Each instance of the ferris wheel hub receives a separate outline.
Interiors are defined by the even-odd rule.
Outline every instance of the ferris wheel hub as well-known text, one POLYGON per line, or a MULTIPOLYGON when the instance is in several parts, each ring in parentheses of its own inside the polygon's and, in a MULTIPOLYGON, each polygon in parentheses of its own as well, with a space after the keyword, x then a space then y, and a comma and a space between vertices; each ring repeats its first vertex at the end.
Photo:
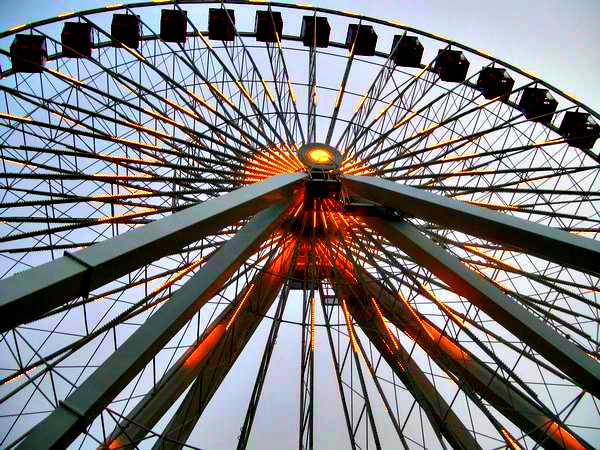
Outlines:
POLYGON ((318 143, 307 143, 299 148, 298 153, 301 161, 311 170, 333 171, 340 168, 343 159, 341 153, 336 149, 328 144, 318 143))

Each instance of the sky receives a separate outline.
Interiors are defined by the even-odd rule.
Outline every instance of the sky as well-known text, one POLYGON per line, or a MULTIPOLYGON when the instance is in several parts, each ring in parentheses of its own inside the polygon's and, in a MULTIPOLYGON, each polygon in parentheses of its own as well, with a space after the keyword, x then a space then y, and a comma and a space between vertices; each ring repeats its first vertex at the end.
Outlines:
MULTIPOLYGON (((600 110, 600 90, 596 79, 600 71, 600 31, 598 27, 600 16, 600 2, 593 0, 562 1, 552 0, 542 2, 518 0, 491 1, 443 0, 421 1, 353 1, 313 0, 315 5, 325 8, 351 10, 374 18, 395 19, 407 25, 443 36, 475 48, 484 50, 511 64, 534 73, 559 89, 570 92, 593 109, 600 110)), ((221 441, 212 430, 219 429, 222 435, 231 435, 229 428, 238 428, 237 422, 226 429, 221 419, 237 408, 236 398, 248 398, 263 348, 249 345, 249 349, 232 372, 232 376, 247 377, 250 381, 238 391, 223 393, 217 402, 213 402, 207 411, 204 429, 210 431, 200 436, 210 449, 225 448, 228 441, 221 441)), ((94 8, 108 2, 81 0, 19 0, 0 0, 0 29, 5 29, 18 24, 55 16, 66 11, 94 8)), ((271 366, 275 378, 281 385, 270 385, 263 396, 270 401, 261 403, 277 410, 296 407, 285 397, 277 395, 277 391, 286 384, 286 372, 282 369, 298 363, 297 355, 277 353, 271 366)), ((276 441, 278 435, 284 436, 289 432, 284 427, 297 427, 285 418, 260 414, 255 425, 256 431, 276 441)), ((321 368, 330 367, 327 354, 321 353, 316 365, 321 368)), ((322 415, 334 414, 325 400, 318 407, 322 415)), ((334 388, 333 376, 330 370, 326 375, 324 385, 334 388)), ((283 330, 280 339, 292 341, 297 337, 283 330)), ((318 448, 331 448, 332 442, 320 440, 318 448)), ((340 422, 343 418, 329 416, 332 422, 340 422)), ((338 402, 333 394, 332 404, 338 402)), ((324 333, 319 339, 324 342, 324 333)), ((262 328, 258 334, 265 334, 262 328)))
MULTIPOLYGON (((387 0, 370 2, 353 0, 341 2, 333 0, 320 0, 312 3, 323 8, 350 10, 380 19, 396 19, 404 23, 420 29, 442 35, 475 48, 482 49, 520 68, 527 69, 558 88, 573 93, 576 97, 596 111, 600 110, 600 88, 597 82, 597 75, 600 71, 600 60, 597 56, 600 50, 600 3, 596 0, 548 0, 543 2, 530 0, 488 0, 484 1, 458 0, 450 2, 445 0, 405 1, 387 0)), ((54 16, 66 11, 86 9, 109 3, 92 0, 0 0, 0 30, 25 22, 54 16)))

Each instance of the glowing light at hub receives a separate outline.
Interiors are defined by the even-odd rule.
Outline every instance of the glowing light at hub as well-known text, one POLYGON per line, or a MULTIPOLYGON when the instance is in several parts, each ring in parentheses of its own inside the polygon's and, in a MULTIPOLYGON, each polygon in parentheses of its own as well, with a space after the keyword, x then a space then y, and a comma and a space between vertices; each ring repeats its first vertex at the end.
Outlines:
POLYGON ((308 154, 309 158, 316 163, 321 164, 327 164, 333 161, 333 156, 330 152, 325 149, 313 149, 308 154))

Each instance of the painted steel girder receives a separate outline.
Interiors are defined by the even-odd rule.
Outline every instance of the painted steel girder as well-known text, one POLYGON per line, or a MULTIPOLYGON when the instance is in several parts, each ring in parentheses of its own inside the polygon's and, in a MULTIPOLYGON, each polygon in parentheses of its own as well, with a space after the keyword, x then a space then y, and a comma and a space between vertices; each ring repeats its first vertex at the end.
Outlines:
MULTIPOLYGON (((378 320, 371 310, 370 305, 361 300, 370 297, 363 281, 356 276, 355 269, 350 261, 341 254, 336 254, 336 268, 328 276, 342 307, 347 307, 351 315, 391 368, 402 381, 406 387, 425 412, 432 426, 442 434, 455 449, 477 449, 481 448, 475 439, 437 390, 410 355, 402 346, 397 339, 393 338, 383 323, 378 320)), ((348 323, 350 336, 353 352, 359 352, 358 347, 348 323)))
POLYGON ((164 430, 162 438, 154 444, 153 449, 161 450, 182 448, 179 443, 186 442, 205 408, 252 336, 264 316, 268 311, 284 283, 285 278, 290 271, 294 242, 286 245, 282 254, 263 270, 261 274, 257 275, 251 284, 254 288, 245 301, 246 306, 240 310, 237 317, 231 324, 230 328, 215 347, 199 364, 198 376, 179 407, 164 430))
POLYGON ((32 429, 30 433, 21 442, 17 448, 23 450, 43 448, 65 448, 93 421, 112 400, 158 352, 196 312, 203 305, 218 292, 223 284, 248 257, 255 253, 260 245, 283 221, 289 213, 292 202, 288 201, 271 207, 259 213, 245 225, 240 232, 224 244, 188 282, 181 288, 153 315, 126 340, 113 354, 46 418, 32 429))
POLYGON ((343 294, 347 299, 348 308, 351 315, 377 350, 411 393, 427 415, 432 424, 455 449, 473 450, 481 448, 476 440, 435 387, 412 358, 409 352, 396 340, 391 337, 380 320, 366 308, 353 292, 351 295, 343 294))
POLYGON ((479 308, 557 367, 583 389, 600 399, 600 366, 582 350, 539 319, 491 283, 466 267, 455 257, 424 235, 409 222, 389 222, 374 218, 368 218, 367 223, 376 231, 450 286, 453 291, 469 300, 479 308))
MULTIPOLYGON (((113 431, 107 441, 109 446, 120 449, 134 448, 145 439, 148 433, 172 406, 174 401, 194 382, 191 392, 198 391, 197 407, 190 409, 180 407, 175 417, 182 420, 177 427, 169 425, 166 432, 176 441, 185 443, 187 436, 182 435, 188 427, 187 421, 192 417, 199 416, 253 334, 263 317, 268 311, 289 272, 291 256, 295 240, 288 241, 283 246, 281 253, 267 262, 265 266, 240 293, 235 301, 228 305, 210 325, 196 343, 187 350, 161 379, 153 390, 148 393, 113 431)), ((160 449, 178 447, 175 443, 167 440, 162 440, 157 444, 160 449)), ((189 424, 190 432, 196 421, 189 424)))
POLYGON ((299 189, 305 174, 296 173, 277 176, 256 184, 244 187, 214 199, 207 201, 113 238, 100 242, 82 250, 20 273, 0 281, 0 333, 29 321, 79 296, 86 296, 89 292, 134 270, 173 252, 193 242, 246 218, 275 203, 289 199, 295 190, 299 189))
POLYGON ((415 217, 508 247, 514 247, 527 253, 600 277, 600 242, 515 217, 507 214, 503 214, 431 193, 423 189, 419 189, 380 178, 360 176, 344 176, 341 181, 348 190, 370 200, 398 210, 415 217))
MULTIPOLYGON (((358 277, 361 281, 360 287, 346 275, 344 282, 355 284, 354 288, 364 300, 375 299, 385 318, 409 336, 444 370, 453 374, 460 380, 465 381, 467 386, 478 394, 494 408, 506 417, 525 434, 530 436, 546 449, 556 449, 583 450, 592 447, 558 422, 521 392, 473 355, 458 342, 447 335, 436 325, 417 311, 403 298, 396 296, 365 270, 360 270, 358 277)), ((375 318, 377 312, 368 306, 369 314, 375 318)))

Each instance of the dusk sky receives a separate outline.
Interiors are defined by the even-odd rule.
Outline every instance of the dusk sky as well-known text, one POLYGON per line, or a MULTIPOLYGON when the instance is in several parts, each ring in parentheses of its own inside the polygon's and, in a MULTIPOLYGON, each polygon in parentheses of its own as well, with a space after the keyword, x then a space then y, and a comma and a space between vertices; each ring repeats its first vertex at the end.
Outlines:
MULTIPOLYGON (((315 0, 314 6, 336 10, 348 10, 378 19, 396 20, 408 26, 445 37, 490 54, 519 68, 532 73, 595 110, 600 110, 600 87, 597 80, 600 70, 600 4, 599 0, 549 1, 518 0, 488 1, 457 0, 403 1, 386 0, 358 1, 315 0)), ((277 346, 269 370, 269 382, 265 387, 248 448, 292 448, 296 445, 298 404, 299 400, 299 346, 300 328, 295 324, 284 324, 281 328, 277 346)), ((190 441, 204 450, 225 450, 235 445, 254 382, 271 321, 264 321, 206 410, 190 441)), ((347 436, 329 430, 346 431, 329 350, 315 353, 315 366, 319 373, 315 414, 319 418, 315 436, 315 448, 344 448, 348 445, 347 436)), ((54 16, 68 11, 90 9, 104 5, 92 0, 0 0, 0 30, 54 16)), ((323 91, 324 104, 331 101, 339 84, 339 70, 328 72, 323 64, 319 69, 324 76, 318 80, 332 89, 323 91)), ((353 103, 375 70, 363 60, 364 80, 356 73, 350 83, 353 103)), ((296 291, 290 298, 284 318, 293 322, 301 319, 301 295, 296 291)), ((296 57, 299 53, 290 52, 290 72, 306 75, 306 56, 296 57)), ((189 11, 192 19, 204 24, 209 5, 181 6, 189 11)), ((347 22, 332 23, 333 40, 342 41, 348 24, 356 19, 339 19, 347 22)), ((392 426, 387 422, 387 429, 380 437, 384 448, 395 448, 397 435, 390 432, 392 426)), ((285 22, 284 34, 300 34, 299 12, 293 21, 285 22)), ((385 406, 379 398, 373 398, 376 420, 386 421, 385 406)), ((378 50, 389 51, 389 37, 395 32, 389 29, 379 42, 378 50)), ((326 348, 327 336, 322 326, 316 332, 319 349, 326 348)), ((587 423, 582 411, 575 411, 573 419, 591 427, 599 424, 587 423)), ((0 366, 14 364, 11 358, 0 354, 0 366)), ((169 415, 174 413, 176 404, 157 427, 165 426, 169 415)), ((240 22, 247 29, 251 20, 240 15, 240 22)), ((18 406, 0 406, 0 414, 18 406)), ((474 73, 482 65, 478 63, 471 66, 470 73, 474 73)), ((323 314, 317 310, 317 322, 323 323, 323 314)), ((600 437, 597 433, 590 442, 600 444, 600 437)), ((462 411, 469 407, 458 402, 456 408, 462 411)), ((369 384, 368 389, 374 397, 375 385, 369 384)), ((82 448, 94 448, 93 443, 88 441, 82 448)), ((49 253, 37 256, 49 261, 49 253)), ((15 436, 27 430, 18 428, 15 436)), ((431 46, 426 51, 431 52, 438 49, 431 46)), ((349 109, 351 101, 343 106, 349 109)))

